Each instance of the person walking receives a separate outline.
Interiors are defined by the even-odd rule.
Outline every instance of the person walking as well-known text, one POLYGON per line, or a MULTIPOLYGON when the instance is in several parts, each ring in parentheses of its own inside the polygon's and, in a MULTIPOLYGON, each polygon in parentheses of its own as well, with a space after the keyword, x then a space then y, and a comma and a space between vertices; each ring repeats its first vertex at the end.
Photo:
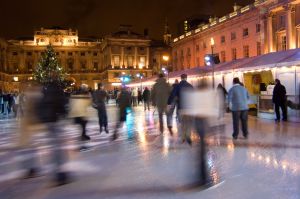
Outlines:
POLYGON ((4 92, 3 96, 3 100, 4 114, 5 115, 7 116, 9 113, 9 97, 8 93, 4 92))
POLYGON ((231 89, 229 90, 228 95, 228 99, 231 107, 233 123, 233 139, 237 139, 239 134, 239 120, 241 120, 243 134, 244 138, 248 139, 248 102, 249 96, 248 92, 245 87, 241 86, 240 80, 237 77, 233 79, 233 85, 231 89))
MULTIPOLYGON (((176 113, 176 118, 178 118, 178 99, 175 97, 173 101, 169 103, 171 103, 171 104, 168 109, 167 121, 167 125, 169 130, 172 131, 173 121, 173 116, 175 108, 177 108, 176 113)), ((174 90, 177 85, 178 87, 179 82, 177 78, 172 86, 172 91, 174 90)))
POLYGON ((118 136, 118 131, 121 125, 125 122, 126 122, 127 116, 127 110, 131 105, 131 96, 129 92, 128 92, 126 87, 122 87, 120 92, 118 96, 117 97, 118 104, 119 110, 119 121, 117 121, 115 129, 112 137, 112 141, 117 139, 119 135, 118 136))
POLYGON ((91 105, 91 97, 88 91, 88 86, 84 84, 82 84, 79 90, 72 95, 71 94, 70 101, 70 107, 69 116, 70 118, 74 118, 74 123, 80 125, 82 129, 81 138, 82 141, 90 140, 90 138, 86 133, 86 126, 88 122, 87 118, 88 118, 87 108, 91 105))
POLYGON ((138 106, 141 102, 142 103, 143 100, 142 91, 141 89, 138 89, 138 106))
POLYGON ((190 129, 191 125, 190 117, 185 117, 185 116, 180 114, 181 108, 182 110, 183 101, 182 96, 185 91, 194 89, 193 88, 193 86, 189 83, 187 81, 187 76, 186 74, 182 74, 180 83, 178 85, 174 87, 168 100, 168 109, 171 109, 172 105, 172 102, 173 104, 176 99, 177 101, 177 109, 179 113, 178 121, 180 125, 180 129, 182 138, 182 142, 183 142, 187 141, 190 145, 192 143, 191 140, 190 136, 191 128, 190 129))
POLYGON ((223 118, 225 113, 226 108, 227 108, 226 104, 226 100, 228 93, 221 83, 219 85, 218 83, 217 90, 217 94, 219 105, 218 103, 219 113, 219 119, 223 118))
POLYGON ((145 87, 144 91, 143 92, 142 96, 144 103, 144 109, 146 112, 147 108, 149 112, 150 110, 150 100, 151 94, 149 89, 147 88, 149 87, 145 87))
POLYGON ((283 121, 287 121, 287 103, 286 90, 285 86, 282 85, 279 79, 275 79, 275 87, 274 87, 272 100, 275 106, 276 120, 274 121, 279 122, 280 122, 280 112, 279 108, 281 109, 282 113, 282 119, 283 121))
POLYGON ((0 89, 0 114, 3 114, 4 112, 4 108, 3 110, 4 104, 3 97, 3 93, 0 89))
POLYGON ((132 96, 132 102, 133 106, 137 106, 138 100, 138 90, 135 88, 134 87, 131 94, 132 96))
POLYGON ((93 95, 93 102, 98 113, 99 126, 100 130, 100 134, 102 133, 103 129, 104 127, 104 129, 107 134, 109 133, 108 129, 108 125, 107 112, 105 102, 108 97, 108 95, 106 91, 105 92, 104 87, 102 83, 99 83, 98 86, 98 90, 95 91, 93 95))
POLYGON ((159 76, 154 85, 153 88, 151 95, 152 101, 154 106, 156 106, 159 116, 159 129, 161 134, 162 134, 164 129, 163 120, 163 116, 164 112, 167 116, 167 111, 168 99, 170 95, 171 89, 170 85, 167 83, 165 78, 163 74, 159 74, 159 76))

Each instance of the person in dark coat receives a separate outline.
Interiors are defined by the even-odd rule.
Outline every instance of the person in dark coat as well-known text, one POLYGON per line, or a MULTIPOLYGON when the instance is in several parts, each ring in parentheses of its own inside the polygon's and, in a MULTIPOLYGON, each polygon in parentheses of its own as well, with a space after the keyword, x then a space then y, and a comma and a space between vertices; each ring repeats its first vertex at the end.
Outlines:
MULTIPOLYGON (((170 110, 175 100, 177 100, 177 109, 180 114, 183 104, 182 100, 183 96, 183 93, 187 90, 192 90, 193 88, 193 86, 187 82, 187 76, 186 74, 182 74, 180 83, 176 86, 174 87, 168 100, 168 109, 170 110)), ((179 113, 178 121, 179 122, 181 127, 180 129, 182 138, 182 142, 183 142, 187 141, 190 145, 192 143, 191 139, 189 135, 190 135, 189 131, 190 131, 191 122, 189 118, 190 117, 181 116, 179 113)))
POLYGON ((148 88, 147 86, 144 90, 143 95, 142 93, 142 97, 144 102, 144 109, 146 112, 147 107, 149 111, 150 109, 150 94, 151 94, 149 89, 148 88))
POLYGON ((108 128, 108 123, 106 107, 105 102, 108 97, 108 95, 106 91, 105 91, 102 83, 99 83, 98 86, 98 90, 94 92, 93 97, 93 102, 98 112, 99 125, 100 129, 100 135, 104 127, 104 129, 107 134, 109 133, 108 128))
POLYGON ((276 120, 274 121, 279 122, 280 120, 280 113, 279 108, 281 108, 282 114, 282 119, 283 121, 287 121, 287 109, 286 105, 287 103, 286 90, 285 86, 282 85, 279 79, 275 79, 275 82, 276 84, 273 91, 273 95, 272 100, 275 106, 276 120))
POLYGON ((143 100, 142 91, 141 89, 138 89, 138 106, 141 102, 142 103, 143 100))
MULTIPOLYGON (((172 131, 173 119, 173 114, 175 109, 178 105, 178 100, 175 96, 175 99, 172 101, 171 106, 169 106, 167 118, 167 125, 169 130, 172 131)), ((176 79, 173 85, 172 86, 172 90, 176 89, 174 88, 177 87, 179 83, 180 82, 176 79)), ((178 117, 178 109, 177 107, 176 114, 177 119, 178 117)))
POLYGON ((123 87, 120 92, 118 96, 117 95, 117 100, 119 108, 119 120, 116 125, 113 136, 112 135, 112 140, 116 140, 118 137, 118 131, 121 125, 125 122, 126 122, 127 114, 127 110, 131 105, 131 94, 128 92, 126 87, 123 87))
MULTIPOLYGON (((156 106, 158 111, 159 117, 159 126, 161 134, 162 134, 164 129, 163 120, 163 116, 164 112, 167 116, 167 105, 169 94, 170 96, 171 89, 170 85, 166 82, 166 79, 165 79, 163 74, 160 74, 158 80, 157 78, 155 85, 154 83, 153 89, 151 93, 152 97, 151 95, 152 101, 154 106, 156 106)), ((170 132, 171 134, 173 133, 171 132, 170 132)))

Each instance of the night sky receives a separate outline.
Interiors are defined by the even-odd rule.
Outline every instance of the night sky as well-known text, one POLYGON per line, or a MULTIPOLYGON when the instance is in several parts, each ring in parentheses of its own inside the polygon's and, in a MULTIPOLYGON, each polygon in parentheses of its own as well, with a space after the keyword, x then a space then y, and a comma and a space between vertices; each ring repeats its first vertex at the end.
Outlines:
POLYGON ((241 5, 246 5, 255 1, 253 0, 105 0, 12 0, 0 0, 0 36, 9 39, 24 36, 33 36, 33 31, 42 27, 50 27, 57 26, 67 28, 69 27, 78 29, 80 37, 87 37, 92 36, 101 37, 112 32, 117 31, 120 24, 128 24, 133 25, 133 30, 142 34, 145 28, 149 29, 150 38, 161 39, 163 32, 164 22, 166 17, 168 18, 171 32, 177 34, 178 23, 188 17, 205 15, 222 16, 233 11, 232 5, 236 2, 241 5))

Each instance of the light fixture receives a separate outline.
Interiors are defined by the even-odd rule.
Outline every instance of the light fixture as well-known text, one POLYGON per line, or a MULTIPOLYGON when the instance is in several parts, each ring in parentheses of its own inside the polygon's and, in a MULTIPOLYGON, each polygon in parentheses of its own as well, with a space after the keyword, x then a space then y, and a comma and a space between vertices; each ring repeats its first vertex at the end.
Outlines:
POLYGON ((13 76, 13 81, 18 82, 19 80, 19 79, 16 75, 14 78, 13 76))

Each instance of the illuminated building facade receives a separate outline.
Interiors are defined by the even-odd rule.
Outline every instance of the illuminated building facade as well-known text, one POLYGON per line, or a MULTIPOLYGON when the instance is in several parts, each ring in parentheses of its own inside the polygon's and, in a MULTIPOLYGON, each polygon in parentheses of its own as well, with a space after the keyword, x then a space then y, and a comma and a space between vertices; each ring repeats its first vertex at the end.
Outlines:
POLYGON ((0 89, 8 91, 19 90, 23 83, 32 80, 32 73, 44 52, 47 45, 51 44, 56 52, 59 62, 67 72, 70 80, 74 81, 78 85, 83 83, 88 85, 94 89, 99 82, 103 82, 108 89, 121 84, 121 77, 127 75, 131 81, 138 77, 146 78, 153 75, 153 67, 150 56, 157 55, 156 50, 162 51, 156 46, 152 46, 152 42, 149 38, 146 29, 144 35, 132 32, 130 26, 121 26, 119 31, 105 37, 104 39, 85 38, 79 38, 78 32, 71 29, 54 28, 48 29, 41 28, 40 30, 34 32, 33 38, 21 38, 13 40, 0 40, 0 89))
POLYGON ((182 70, 201 66, 205 66, 205 62, 204 58, 206 54, 217 53, 219 56, 221 63, 243 58, 258 56, 266 53, 298 48, 300 47, 300 0, 256 0, 253 4, 242 7, 235 5, 233 12, 219 18, 210 18, 209 23, 202 25, 195 29, 184 34, 173 40, 172 46, 173 70, 182 70))

